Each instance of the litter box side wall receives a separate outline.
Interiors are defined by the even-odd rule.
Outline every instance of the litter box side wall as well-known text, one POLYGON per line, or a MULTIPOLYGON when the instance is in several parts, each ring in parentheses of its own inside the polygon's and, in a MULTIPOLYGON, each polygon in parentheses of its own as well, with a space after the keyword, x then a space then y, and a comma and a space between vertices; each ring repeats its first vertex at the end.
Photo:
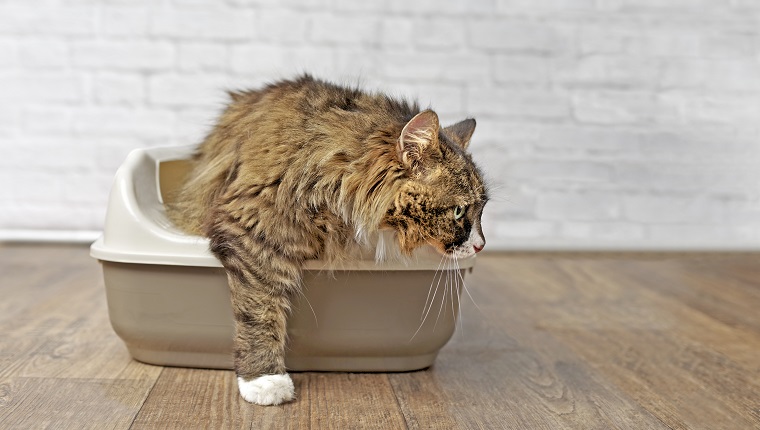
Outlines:
MULTIPOLYGON (((384 271, 326 271, 306 270, 304 274, 303 295, 294 298, 293 309, 288 321, 289 341, 285 364, 292 371, 405 371, 421 369, 432 365, 439 351, 453 335, 459 310, 460 290, 455 283, 446 281, 446 276, 437 284, 436 272, 428 270, 384 271)), ((173 366, 230 369, 232 365, 233 322, 226 276, 222 268, 121 263, 102 261, 110 320, 114 329, 135 359, 151 364, 173 366)), ((453 270, 450 279, 466 276, 463 269, 458 276, 453 270)))
POLYGON ((103 270, 109 316, 114 331, 124 342, 133 358, 149 364, 173 366, 228 369, 232 368, 232 315, 226 276, 223 269, 219 268, 121 263, 101 261, 103 270))

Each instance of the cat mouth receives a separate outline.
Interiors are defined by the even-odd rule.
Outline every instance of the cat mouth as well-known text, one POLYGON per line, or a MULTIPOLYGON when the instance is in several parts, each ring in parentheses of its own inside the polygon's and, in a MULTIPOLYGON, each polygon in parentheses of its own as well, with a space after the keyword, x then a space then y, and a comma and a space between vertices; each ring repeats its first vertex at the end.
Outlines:
POLYGON ((467 258, 472 256, 476 254, 482 248, 478 249, 473 247, 468 247, 464 244, 456 245, 451 245, 447 246, 442 243, 434 241, 429 241, 428 244, 435 248, 437 252, 444 256, 452 259, 463 258, 467 258))

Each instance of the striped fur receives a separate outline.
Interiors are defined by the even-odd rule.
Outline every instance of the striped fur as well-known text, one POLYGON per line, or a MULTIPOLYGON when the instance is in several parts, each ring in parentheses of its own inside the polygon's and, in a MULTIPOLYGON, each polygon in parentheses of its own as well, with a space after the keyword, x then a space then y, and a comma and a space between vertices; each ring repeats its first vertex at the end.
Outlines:
POLYGON ((235 371, 245 382, 265 374, 285 374, 286 319, 291 297, 299 291, 302 261, 313 258, 342 260, 375 241, 384 229, 383 238, 396 238, 401 251, 407 254, 426 242, 447 253, 464 242, 473 228, 479 228, 480 216, 487 197, 481 176, 465 149, 475 124, 471 119, 446 129, 439 129, 436 115, 431 111, 421 112, 416 104, 338 86, 304 76, 295 80, 278 82, 260 90, 231 93, 232 100, 194 156, 192 172, 168 212, 173 222, 187 232, 209 237, 212 250, 227 270, 236 324, 235 371), (455 223, 450 215, 456 205, 468 207, 466 218, 455 223))

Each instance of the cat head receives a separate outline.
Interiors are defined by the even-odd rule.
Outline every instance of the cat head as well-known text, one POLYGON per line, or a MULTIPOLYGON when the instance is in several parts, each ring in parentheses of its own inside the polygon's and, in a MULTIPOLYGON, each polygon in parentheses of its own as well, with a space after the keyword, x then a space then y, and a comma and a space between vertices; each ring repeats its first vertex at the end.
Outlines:
POLYGON ((485 240, 481 227, 481 215, 488 198, 485 184, 467 149, 476 124, 474 119, 467 119, 451 126, 442 128, 434 111, 426 110, 416 115, 405 125, 398 138, 396 145, 397 160, 406 172, 405 181, 396 195, 393 204, 386 212, 383 225, 394 229, 402 251, 407 253, 424 244, 429 244, 443 254, 453 258, 469 257, 480 251, 485 245, 485 240))

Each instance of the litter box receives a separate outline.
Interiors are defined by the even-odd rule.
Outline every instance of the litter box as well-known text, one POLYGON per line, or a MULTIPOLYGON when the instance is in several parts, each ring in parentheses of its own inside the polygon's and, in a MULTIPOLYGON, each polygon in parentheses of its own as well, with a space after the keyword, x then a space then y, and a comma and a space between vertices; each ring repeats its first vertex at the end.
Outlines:
MULTIPOLYGON (((124 342, 131 356, 138 361, 156 365, 232 369, 233 319, 226 275, 220 263, 209 251, 207 239, 183 233, 172 224, 165 214, 164 201, 179 185, 189 170, 192 147, 165 147, 134 150, 117 172, 110 196, 103 235, 91 247, 91 255, 102 263, 109 315, 114 331, 124 342)), ((332 268, 325 261, 311 260, 305 263, 303 278, 303 295, 295 297, 288 323, 287 369, 294 371, 405 371, 421 369, 432 365, 439 351, 453 335, 458 315, 461 283, 447 282, 438 270, 447 263, 431 248, 420 248, 408 262, 375 262, 371 257, 361 257, 332 268)), ((459 260, 458 274, 452 269, 449 275, 463 278, 474 265, 474 258, 459 260)))

